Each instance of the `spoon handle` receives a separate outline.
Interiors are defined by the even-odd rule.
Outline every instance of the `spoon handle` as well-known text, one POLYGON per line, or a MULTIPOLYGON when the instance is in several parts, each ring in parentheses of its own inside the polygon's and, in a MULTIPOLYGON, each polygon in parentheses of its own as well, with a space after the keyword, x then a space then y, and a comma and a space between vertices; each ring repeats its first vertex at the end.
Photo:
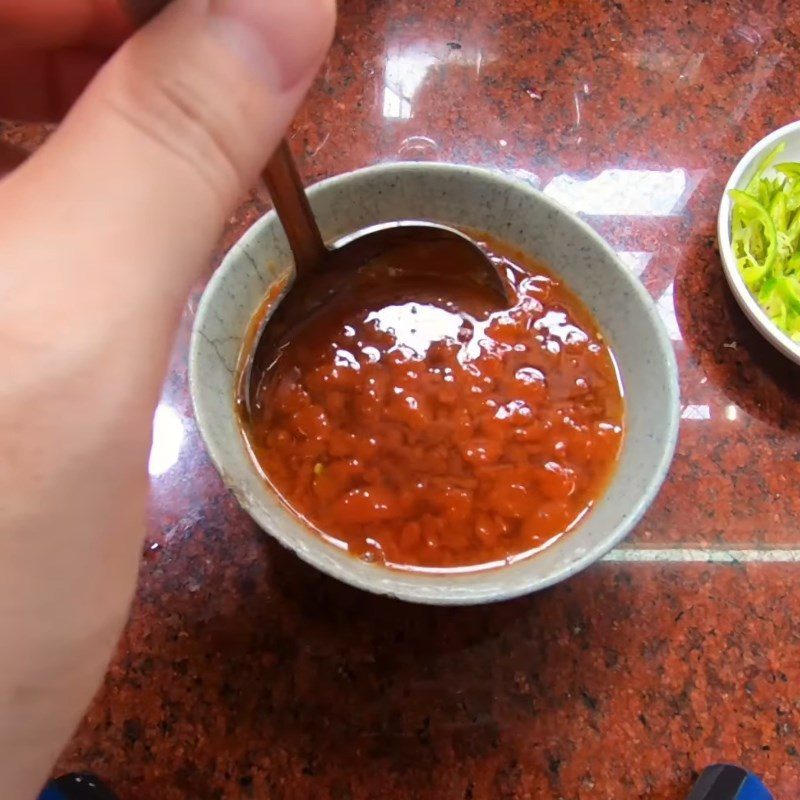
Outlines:
POLYGON ((301 275, 317 268, 328 254, 308 200, 288 143, 284 138, 263 172, 263 177, 288 240, 295 260, 297 274, 301 275))

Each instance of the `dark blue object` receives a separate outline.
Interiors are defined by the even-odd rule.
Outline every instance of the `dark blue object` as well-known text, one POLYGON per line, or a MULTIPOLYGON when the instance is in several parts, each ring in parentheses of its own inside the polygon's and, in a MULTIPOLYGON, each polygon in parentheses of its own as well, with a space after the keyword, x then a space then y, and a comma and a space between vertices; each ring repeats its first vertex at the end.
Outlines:
POLYGON ((773 800, 772 796, 758 777, 738 766, 722 764, 716 764, 705 769, 694 786, 687 800, 773 800))
POLYGON ((38 800, 119 800, 96 776, 74 773, 63 776, 48 784, 38 800))

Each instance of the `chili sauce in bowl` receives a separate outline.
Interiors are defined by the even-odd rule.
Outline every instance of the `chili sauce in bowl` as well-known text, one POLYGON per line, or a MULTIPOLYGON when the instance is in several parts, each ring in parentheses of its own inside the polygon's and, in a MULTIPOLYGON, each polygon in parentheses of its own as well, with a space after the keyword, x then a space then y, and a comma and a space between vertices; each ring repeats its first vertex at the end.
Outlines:
MULTIPOLYGON (((227 490, 260 529, 247 528, 243 535, 260 539, 262 532, 320 572, 360 590, 409 602, 439 605, 466 605, 503 600, 544 589, 587 569, 624 540, 659 494, 674 452, 681 412, 674 347, 655 304, 636 275, 586 222, 525 182, 498 171, 456 164, 410 162, 382 164, 327 178, 307 190, 324 239, 333 245, 354 230, 394 220, 423 219, 489 234, 485 245, 504 265, 517 294, 516 307, 501 314, 470 286, 442 286, 430 297, 410 274, 407 294, 387 294, 366 275, 357 306, 344 297, 321 317, 303 313, 287 340, 286 361, 264 378, 255 426, 243 425, 239 362, 252 345, 253 328, 269 312, 264 297, 276 297, 292 274, 292 256, 275 212, 259 217, 230 249, 203 292, 193 323, 188 376, 197 427, 227 490), (275 451, 269 437, 283 440, 275 451)), ((304 583, 309 576, 302 570, 290 579, 304 583)), ((258 556, 268 562, 273 550, 266 548, 258 556)), ((237 514, 228 502, 224 513, 237 514)))
POLYGON ((384 266, 374 263, 359 271, 346 291, 335 294, 287 334, 274 364, 261 375, 252 416, 243 423, 244 436, 263 476, 287 506, 319 536, 357 558, 398 570, 431 573, 477 571, 528 558, 570 533, 603 494, 616 468, 624 433, 623 393, 614 355, 592 315, 567 285, 545 266, 488 236, 475 236, 502 270, 515 303, 500 311, 485 287, 449 278, 446 263, 439 278, 416 274, 413 264, 400 265, 387 280, 384 266))

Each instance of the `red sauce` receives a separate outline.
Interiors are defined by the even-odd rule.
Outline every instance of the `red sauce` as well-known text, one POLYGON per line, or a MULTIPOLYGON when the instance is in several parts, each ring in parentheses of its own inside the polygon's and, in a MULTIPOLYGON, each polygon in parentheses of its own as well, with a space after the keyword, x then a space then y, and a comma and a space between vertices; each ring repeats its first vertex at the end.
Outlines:
POLYGON ((290 507, 324 537, 358 557, 397 568, 427 571, 456 571, 492 566, 535 553, 569 531, 590 509, 606 487, 618 457, 623 429, 622 391, 612 354, 590 313, 562 281, 544 267, 493 241, 485 249, 504 269, 516 302, 510 310, 496 311, 486 288, 462 281, 409 276, 387 281, 385 272, 362 271, 352 286, 294 329, 274 366, 261 379, 256 410, 245 431, 252 451, 267 479, 290 507))

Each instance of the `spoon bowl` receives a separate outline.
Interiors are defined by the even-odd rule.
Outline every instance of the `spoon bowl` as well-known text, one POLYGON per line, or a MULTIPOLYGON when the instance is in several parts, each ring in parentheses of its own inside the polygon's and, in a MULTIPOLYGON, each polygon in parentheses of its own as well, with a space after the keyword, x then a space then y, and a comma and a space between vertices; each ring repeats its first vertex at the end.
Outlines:
POLYGON ((510 300, 504 279, 494 264, 473 240, 457 229, 438 223, 408 220, 373 225, 340 238, 329 247, 325 245, 307 198, 288 144, 284 139, 266 169, 264 178, 290 245, 295 263, 294 273, 278 295, 271 298, 252 336, 250 352, 242 367, 237 403, 249 418, 256 405, 261 378, 275 362, 294 325, 309 319, 335 295, 347 291, 352 282, 369 269, 372 280, 399 281, 411 277, 428 279, 432 282, 457 280, 476 284, 489 293, 498 308, 508 307, 510 300))
POLYGON ((249 417, 255 408, 261 378, 274 364, 298 323, 311 319, 318 310, 337 295, 348 290, 369 271, 371 280, 400 283, 409 278, 421 278, 442 284, 453 281, 475 284, 487 290, 498 308, 507 306, 509 301, 506 286, 500 274, 486 255, 466 234, 443 224, 420 221, 400 221, 371 226, 343 237, 333 243, 320 269, 303 275, 300 281, 296 272, 268 303, 254 333, 250 353, 243 366, 239 392, 239 403, 249 417))

